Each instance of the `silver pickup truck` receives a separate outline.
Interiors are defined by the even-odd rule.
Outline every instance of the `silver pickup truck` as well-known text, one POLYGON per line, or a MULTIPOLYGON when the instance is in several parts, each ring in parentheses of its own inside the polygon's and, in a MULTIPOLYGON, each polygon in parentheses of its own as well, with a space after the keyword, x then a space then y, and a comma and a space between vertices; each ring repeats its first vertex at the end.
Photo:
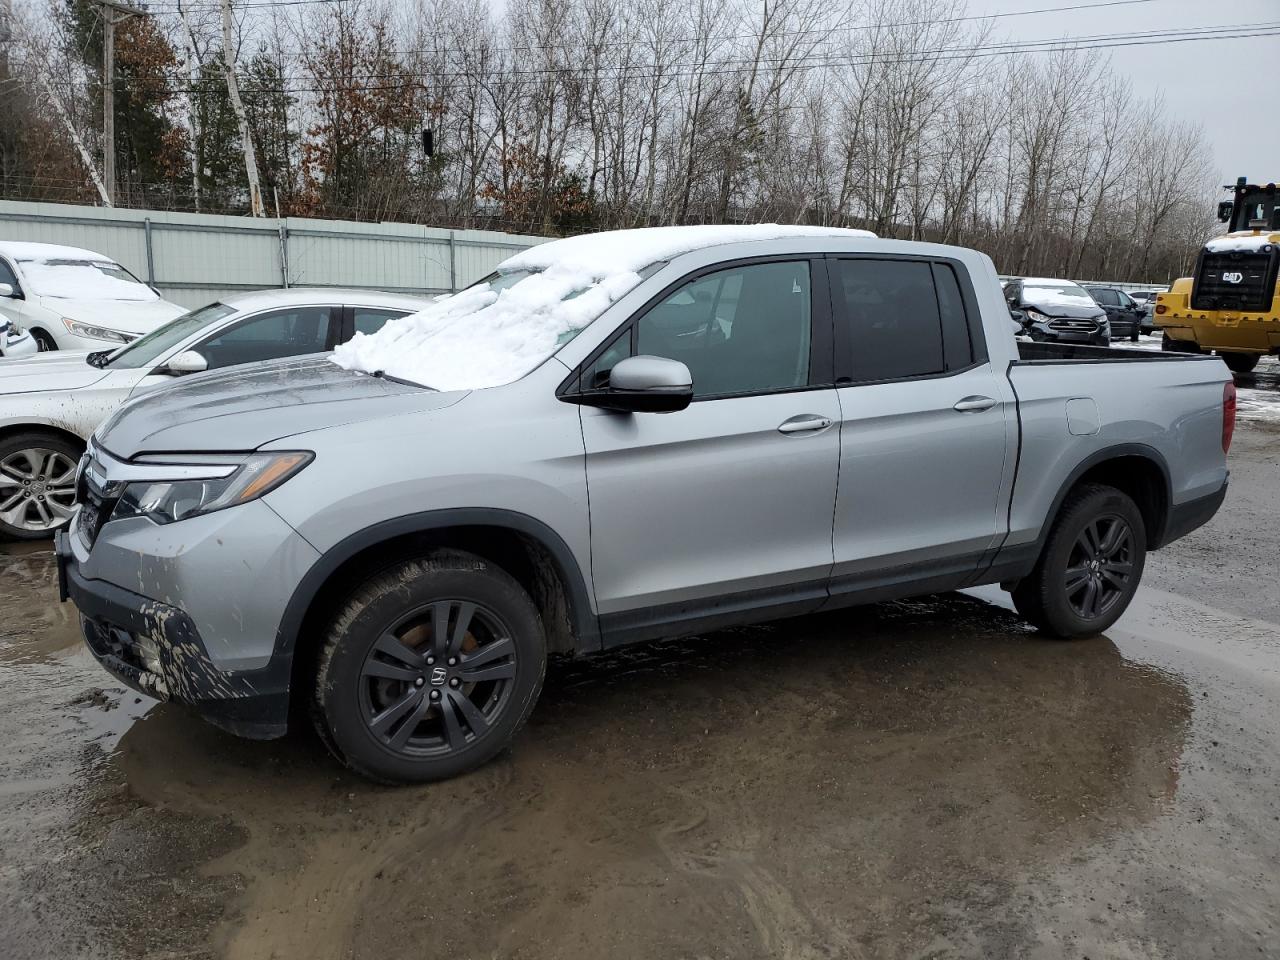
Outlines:
POLYGON ((192 376, 128 403, 97 431, 79 468, 79 512, 57 541, 62 589, 80 609, 87 646, 112 674, 149 694, 186 703, 232 733, 265 739, 285 732, 291 700, 310 709, 322 738, 349 767, 382 781, 444 778, 479 764, 509 744, 538 698, 548 653, 591 653, 638 641, 876 601, 999 582, 1031 624, 1060 638, 1097 634, 1121 616, 1141 579, 1145 555, 1206 522, 1224 500, 1235 391, 1225 366, 1213 357, 1017 342, 991 260, 971 249, 878 239, 854 231, 691 227, 557 240, 517 255, 477 285, 321 357, 192 376))

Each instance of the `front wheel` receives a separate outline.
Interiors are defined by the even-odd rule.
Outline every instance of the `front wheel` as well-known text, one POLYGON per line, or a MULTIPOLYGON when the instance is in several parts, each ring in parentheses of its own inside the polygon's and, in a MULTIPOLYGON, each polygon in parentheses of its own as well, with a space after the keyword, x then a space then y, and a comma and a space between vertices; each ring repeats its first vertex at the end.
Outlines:
POLYGON ((37 328, 30 331, 36 342, 38 352, 50 352, 58 350, 58 346, 55 340, 46 331, 37 328))
POLYGON ((1139 332, 1136 328, 1130 335, 1129 339, 1133 342, 1139 342, 1139 332))
POLYGON ((82 448, 61 436, 42 432, 31 432, 14 435, 0 441, 0 535, 19 540, 46 539, 70 521, 75 503, 75 476, 82 448))
POLYGON ((1218 354, 1231 372, 1241 374, 1249 374, 1255 369, 1260 359, 1260 354, 1233 352, 1221 352, 1218 354))
POLYGON ((425 782, 455 776, 482 764, 507 747, 529 715, 541 689, 546 665, 546 644, 540 617, 530 598, 510 575, 481 558, 461 551, 440 550, 423 559, 402 563, 365 582, 348 600, 333 621, 320 656, 313 699, 313 716, 322 739, 342 762, 365 777, 389 783, 425 782))
POLYGON ((1064 504, 1052 528, 1036 567, 1012 592, 1014 605, 1020 614, 1040 630, 1064 639, 1097 635, 1112 625, 1127 608, 1139 583, 1145 563, 1146 535, 1143 517, 1132 499, 1114 487, 1089 483, 1074 491, 1064 504))

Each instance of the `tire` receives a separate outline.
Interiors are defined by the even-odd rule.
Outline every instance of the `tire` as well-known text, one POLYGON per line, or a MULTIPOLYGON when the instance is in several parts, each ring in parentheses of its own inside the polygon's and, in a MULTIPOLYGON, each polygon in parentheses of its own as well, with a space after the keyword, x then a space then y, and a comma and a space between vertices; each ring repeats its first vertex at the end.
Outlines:
POLYGON ((1064 502, 1034 569, 1011 593, 1016 610, 1028 621, 1045 633, 1065 639, 1097 635, 1107 629, 1123 614, 1139 584, 1145 563, 1146 533, 1142 515, 1131 498, 1115 488, 1099 484, 1086 484, 1073 491, 1064 502))
POLYGON ((10 436, 0 441, 0 536, 20 540, 45 539, 69 523, 75 496, 75 471, 84 448, 63 436, 40 431, 31 431, 10 436), (51 466, 57 473, 46 473, 51 466))
POLYGON ((39 328, 34 328, 29 331, 32 335, 36 342, 38 352, 51 352, 59 349, 55 340, 45 331, 39 328))
POLYGON ((528 717, 541 689, 546 667, 546 643, 541 619, 529 596, 509 574, 478 556, 455 550, 439 550, 422 559, 403 562, 370 578, 350 596, 333 620, 319 656, 311 712, 321 738, 340 761, 366 778, 387 783, 416 783, 450 778, 479 766, 507 747, 528 717), (442 616, 446 627, 437 643, 435 623, 442 616), (457 621, 466 615, 465 630, 459 633, 457 621))
POLYGON ((1249 374, 1255 369, 1260 359, 1260 355, 1256 354, 1233 352, 1219 352, 1219 356, 1231 372, 1239 374, 1249 374))
POLYGON ((1131 342, 1139 342, 1139 332, 1136 328, 1130 335, 1129 338, 1131 342))
POLYGON ((1183 341, 1172 339, 1167 334, 1162 337, 1161 350, 1168 352, 1193 353, 1197 354, 1201 352, 1197 344, 1189 341, 1183 341))

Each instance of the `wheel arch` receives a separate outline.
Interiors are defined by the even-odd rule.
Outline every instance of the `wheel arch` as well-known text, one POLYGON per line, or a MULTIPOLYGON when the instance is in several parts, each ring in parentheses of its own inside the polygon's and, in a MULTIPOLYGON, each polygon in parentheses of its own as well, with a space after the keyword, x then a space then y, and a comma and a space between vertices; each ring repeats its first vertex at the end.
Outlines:
POLYGON ((67 428, 51 422, 31 421, 23 421, 4 424, 0 424, 0 443, 16 435, 29 434, 47 433, 73 444, 82 450, 86 447, 86 440, 75 432, 67 428))
POLYGON ((1170 470, 1166 459, 1157 449, 1146 444, 1128 443, 1107 447, 1094 452, 1075 467, 1061 486, 1046 516, 1037 539, 1037 557, 1043 547, 1067 497, 1077 487, 1086 483, 1102 483, 1120 490, 1133 499, 1143 517, 1148 550, 1158 549, 1164 541, 1172 502, 1172 488, 1170 470))
POLYGON ((522 513, 492 508, 469 508, 429 511, 384 521, 350 535, 325 552, 301 580, 290 597, 277 631, 275 656, 291 660, 291 687, 298 689, 297 682, 312 668, 326 620, 361 581, 395 563, 416 557, 434 548, 451 547, 479 555, 510 573, 530 594, 543 619, 550 653, 599 649, 600 634, 586 579, 570 548, 553 529, 541 521, 522 513))

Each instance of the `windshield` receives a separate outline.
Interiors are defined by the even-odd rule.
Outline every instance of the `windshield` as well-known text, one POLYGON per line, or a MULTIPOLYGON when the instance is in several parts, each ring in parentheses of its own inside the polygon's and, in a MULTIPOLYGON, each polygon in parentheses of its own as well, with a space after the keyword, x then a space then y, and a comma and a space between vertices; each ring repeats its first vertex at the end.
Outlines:
POLYGON ((159 300, 158 295, 123 267, 111 261, 64 258, 20 260, 23 278, 29 288, 41 296, 66 299, 144 301, 159 300))
POLYGON ((174 319, 111 354, 100 365, 116 369, 137 369, 153 363, 159 356, 201 330, 236 312, 232 307, 216 302, 174 319))
POLYGON ((476 389, 513 382, 537 367, 575 337, 615 301, 663 265, 660 261, 638 271, 569 263, 540 268, 496 272, 452 296, 438 300, 420 312, 389 321, 380 331, 370 335, 359 334, 335 350, 333 361, 346 369, 393 377, 438 390, 476 389))

